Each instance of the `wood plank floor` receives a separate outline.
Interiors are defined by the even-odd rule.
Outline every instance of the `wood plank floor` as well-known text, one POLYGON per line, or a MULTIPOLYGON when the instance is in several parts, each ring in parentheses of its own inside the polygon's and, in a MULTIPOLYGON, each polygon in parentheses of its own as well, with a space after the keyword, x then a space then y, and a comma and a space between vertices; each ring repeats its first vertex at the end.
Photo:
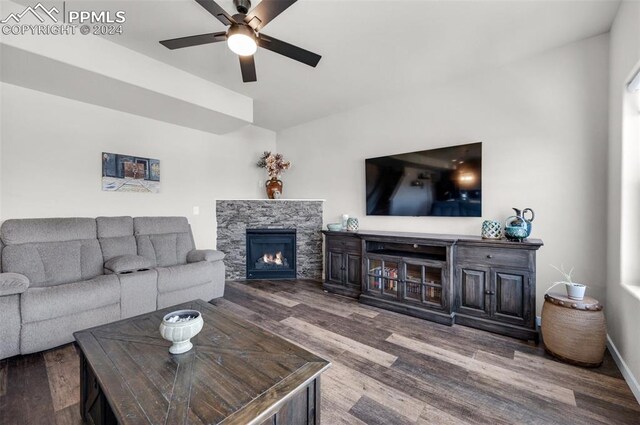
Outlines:
MULTIPOLYGON (((640 424, 640 408, 608 353, 602 366, 597 369, 584 369, 557 362, 545 354, 542 346, 459 326, 449 327, 361 305, 348 298, 324 293, 319 282, 299 281, 280 281, 228 282, 224 298, 211 302, 332 361, 333 365, 322 377, 322 412, 323 424, 614 424, 640 424)), ((79 368, 76 347, 72 344, 46 352, 0 360, 0 424, 79 424, 79 368)))

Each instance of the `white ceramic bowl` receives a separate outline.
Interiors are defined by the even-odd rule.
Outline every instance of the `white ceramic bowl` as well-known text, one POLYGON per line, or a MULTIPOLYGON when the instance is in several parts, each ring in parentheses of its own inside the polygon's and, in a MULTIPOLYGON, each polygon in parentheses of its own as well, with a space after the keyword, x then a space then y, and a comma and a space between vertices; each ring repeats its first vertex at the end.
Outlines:
POLYGON ((194 345, 189 341, 203 329, 203 321, 201 313, 195 310, 180 310, 169 313, 164 316, 159 328, 161 336, 174 344, 169 348, 169 352, 173 354, 180 354, 189 351, 194 345), (195 318, 191 320, 179 322, 169 322, 168 319, 175 316, 182 317, 186 317, 190 316, 195 318))

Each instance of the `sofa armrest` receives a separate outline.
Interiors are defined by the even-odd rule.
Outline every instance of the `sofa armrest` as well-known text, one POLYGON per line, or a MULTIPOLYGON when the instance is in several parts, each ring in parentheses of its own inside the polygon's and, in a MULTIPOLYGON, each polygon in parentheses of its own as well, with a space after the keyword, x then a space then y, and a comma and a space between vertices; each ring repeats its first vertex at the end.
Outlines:
POLYGON ((196 249, 191 251, 187 255, 187 262, 189 263, 202 262, 200 261, 214 262, 219 261, 225 258, 225 254, 223 252, 215 250, 200 250, 196 249))
POLYGON ((16 294, 20 294, 26 291, 29 286, 29 279, 25 276, 21 274, 15 273, 0 273, 0 296, 11 295, 16 294))
POLYGON ((142 256, 134 255, 123 255, 112 258, 104 263, 104 268, 105 274, 114 274, 129 273, 142 270, 145 270, 153 267, 152 261, 142 256))

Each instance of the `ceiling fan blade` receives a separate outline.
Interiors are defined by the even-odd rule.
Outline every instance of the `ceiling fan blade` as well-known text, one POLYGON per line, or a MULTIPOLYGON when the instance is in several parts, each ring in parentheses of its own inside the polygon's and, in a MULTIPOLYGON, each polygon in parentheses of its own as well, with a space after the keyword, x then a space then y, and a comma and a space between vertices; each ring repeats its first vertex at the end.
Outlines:
POLYGON ((197 35, 178 38, 160 41, 161 44, 170 49, 177 49, 187 47, 224 41, 226 40, 226 32, 218 32, 214 33, 210 33, 197 35))
POLYGON ((251 26, 254 30, 258 31, 269 23, 290 6, 298 0, 262 0, 254 9, 249 12, 245 18, 245 22, 251 26))
POLYGON ((234 19, 221 7, 213 0, 195 0, 199 4, 215 17, 222 23, 227 26, 236 23, 234 19))
POLYGON ((257 81, 257 78, 254 57, 252 56, 239 56, 242 76, 244 82, 253 82, 257 81))
POLYGON ((301 48, 274 38, 264 34, 260 34, 258 40, 258 45, 261 47, 303 63, 313 67, 316 67, 321 58, 321 56, 301 48))

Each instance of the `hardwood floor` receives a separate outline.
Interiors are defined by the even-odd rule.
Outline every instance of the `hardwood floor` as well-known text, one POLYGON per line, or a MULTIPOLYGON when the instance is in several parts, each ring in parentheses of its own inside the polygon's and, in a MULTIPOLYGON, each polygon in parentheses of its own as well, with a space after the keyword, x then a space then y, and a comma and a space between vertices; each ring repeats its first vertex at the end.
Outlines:
MULTIPOLYGON (((542 346, 459 326, 450 327, 361 305, 351 299, 324 293, 318 282, 299 281, 280 281, 228 282, 224 298, 211 302, 332 361, 333 365, 322 377, 322 424, 468 424, 472 423, 511 424, 640 424, 640 408, 608 352, 602 367, 595 369, 584 369, 557 362, 545 354, 542 346)), ((74 345, 70 344, 54 350, 0 361, 0 424, 79 424, 79 375, 78 356, 74 345)))

